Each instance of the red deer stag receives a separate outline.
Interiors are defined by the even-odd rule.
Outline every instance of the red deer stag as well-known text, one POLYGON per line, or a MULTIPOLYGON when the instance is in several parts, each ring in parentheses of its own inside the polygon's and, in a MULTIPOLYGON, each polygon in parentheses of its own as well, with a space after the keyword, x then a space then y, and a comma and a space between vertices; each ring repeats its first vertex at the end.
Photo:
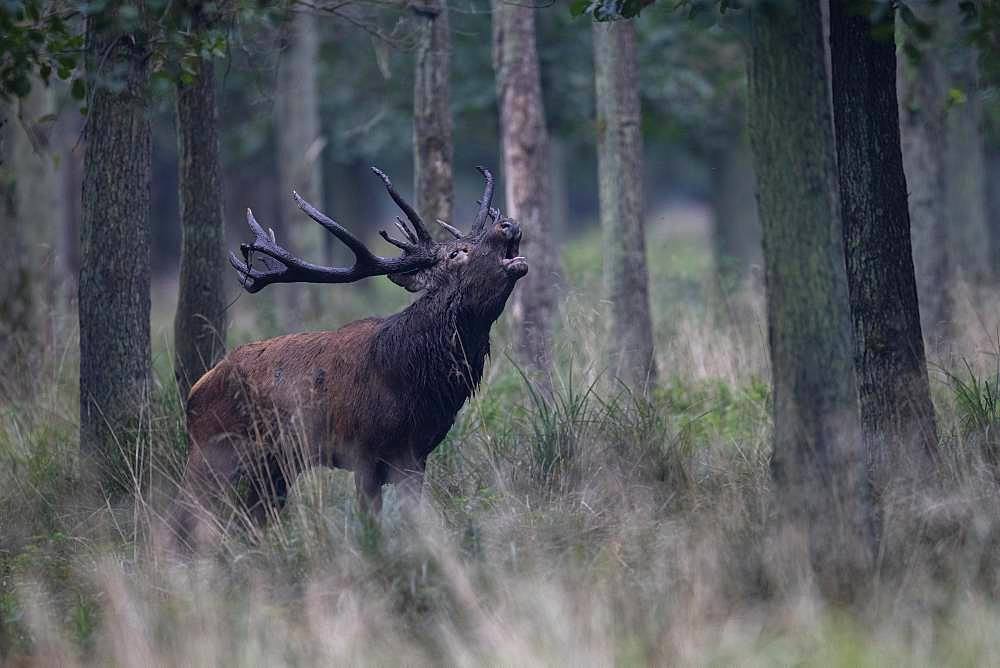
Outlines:
POLYGON ((489 335, 517 281, 529 271, 525 258, 518 255, 521 228, 491 206, 494 187, 491 172, 480 167, 486 185, 469 235, 439 220, 454 238, 444 242, 434 241, 417 212, 396 192, 386 174, 373 168, 412 226, 395 219, 403 239, 379 233, 402 253, 393 259, 377 256, 349 231, 292 193, 300 209, 351 249, 356 259, 350 268, 317 266, 294 256, 261 227, 248 209, 247 221, 256 239, 241 246, 243 260, 231 253, 230 260, 247 292, 254 293, 273 283, 347 283, 382 274, 409 291, 424 293, 405 310, 385 318, 369 318, 348 324, 337 330, 292 334, 245 345, 231 352, 192 387, 186 406, 190 446, 181 496, 173 516, 176 535, 185 542, 208 528, 201 510, 211 498, 244 481, 246 510, 259 522, 283 506, 289 486, 303 469, 317 465, 353 470, 360 507, 376 514, 380 510, 382 485, 393 482, 404 498, 420 498, 426 458, 445 437, 462 405, 477 388, 489 350, 489 335), (254 254, 259 254, 263 269, 254 269, 254 254))

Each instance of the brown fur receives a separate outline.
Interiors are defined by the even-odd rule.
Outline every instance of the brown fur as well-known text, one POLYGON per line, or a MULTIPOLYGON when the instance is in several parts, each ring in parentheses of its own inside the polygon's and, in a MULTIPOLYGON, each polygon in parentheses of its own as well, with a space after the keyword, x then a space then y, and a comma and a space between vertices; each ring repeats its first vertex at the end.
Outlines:
POLYGON ((504 220, 474 239, 463 238, 440 244, 440 262, 416 275, 406 275, 403 282, 417 282, 426 292, 408 308, 393 316, 356 321, 334 331, 291 334, 238 347, 195 383, 188 398, 187 414, 190 450, 184 478, 184 491, 174 515, 174 529, 183 541, 209 527, 200 511, 215 497, 244 481, 248 484, 242 501, 254 519, 262 520, 283 506, 289 485, 301 471, 317 464, 353 470, 362 507, 376 512, 380 509, 382 484, 395 482, 406 499, 418 498, 427 456, 444 439, 462 405, 477 387, 489 349, 489 332, 517 281, 528 270, 523 258, 511 259, 521 236, 516 224, 504 220))

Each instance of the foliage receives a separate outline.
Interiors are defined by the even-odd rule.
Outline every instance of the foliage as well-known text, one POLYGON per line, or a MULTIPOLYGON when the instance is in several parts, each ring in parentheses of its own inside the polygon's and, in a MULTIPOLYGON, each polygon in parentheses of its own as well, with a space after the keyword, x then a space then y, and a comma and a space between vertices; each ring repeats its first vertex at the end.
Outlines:
POLYGON ((257 3, 234 4, 237 0, 201 4, 172 3, 167 0, 148 0, 140 5, 118 4, 105 0, 94 3, 75 0, 6 0, 0 4, 0 99, 27 96, 35 80, 49 86, 54 73, 59 80, 71 81, 71 93, 76 100, 83 101, 87 85, 118 86, 117 74, 103 67, 103 59, 95 55, 96 72, 84 72, 85 24, 89 22, 94 29, 121 32, 149 49, 152 66, 152 92, 162 95, 175 83, 190 84, 196 74, 199 58, 223 58, 229 52, 229 34, 237 19, 249 24, 272 19, 276 10, 272 7, 258 8, 257 3))
POLYGON ((54 74, 59 80, 72 81, 73 94, 78 100, 84 97, 83 82, 76 71, 84 41, 72 4, 49 3, 42 0, 4 0, 0 5, 0 100, 26 96, 30 92, 33 79, 38 79, 48 86, 54 74))

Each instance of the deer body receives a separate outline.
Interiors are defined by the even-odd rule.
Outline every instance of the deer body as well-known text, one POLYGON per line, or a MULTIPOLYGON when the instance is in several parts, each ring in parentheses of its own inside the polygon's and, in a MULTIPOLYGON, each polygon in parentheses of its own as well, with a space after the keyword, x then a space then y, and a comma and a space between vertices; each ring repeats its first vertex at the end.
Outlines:
MULTIPOLYGON (((521 230, 490 207, 493 180, 486 171, 487 185, 480 214, 493 220, 491 227, 476 222, 472 234, 446 242, 427 242, 414 269, 390 274, 390 278, 407 289, 425 291, 411 306, 392 316, 359 320, 334 331, 292 334, 244 345, 229 354, 193 386, 186 405, 190 450, 184 478, 185 495, 175 514, 175 529, 184 541, 197 531, 207 497, 224 492, 242 479, 251 482, 244 501, 253 518, 261 521, 284 504, 288 488, 300 472, 316 464, 353 470, 361 506, 375 513, 380 509, 382 484, 395 483, 404 499, 419 498, 426 458, 446 436, 463 404, 478 387, 489 351, 489 334, 517 280, 527 272, 526 262, 516 254, 521 230)), ((250 216, 258 240, 243 250, 248 262, 232 261, 252 292, 287 275, 289 263, 316 268, 289 255, 277 258, 282 266, 266 262, 268 272, 253 271, 248 250, 264 253, 273 258, 287 252, 265 237, 250 216)), ((401 227, 411 242, 416 242, 421 229, 404 206, 417 232, 401 227)), ((324 268, 318 279, 347 270, 324 268)), ((401 201, 381 173, 394 200, 401 201)))

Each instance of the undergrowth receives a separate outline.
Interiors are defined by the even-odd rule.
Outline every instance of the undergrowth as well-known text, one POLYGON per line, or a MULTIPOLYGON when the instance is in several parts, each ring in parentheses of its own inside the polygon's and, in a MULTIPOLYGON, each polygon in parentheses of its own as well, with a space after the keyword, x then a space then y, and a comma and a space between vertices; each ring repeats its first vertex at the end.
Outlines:
MULTIPOLYGON (((96 495, 79 483, 76 436, 78 422, 72 336, 60 351, 50 351, 33 390, 0 409, 0 655, 11 661, 29 656, 44 665, 516 665, 781 664, 850 665, 995 663, 1000 657, 1000 577, 1000 505, 995 460, 999 378, 993 359, 969 352, 961 365, 935 360, 933 379, 941 441, 939 470, 933 484, 896 499, 885 519, 879 575, 869 599, 851 612, 822 605, 799 564, 785 558, 770 485, 770 397, 759 297, 732 297, 726 308, 710 307, 707 295, 687 300, 691 278, 654 271, 653 296, 676 295, 657 315, 659 387, 645 396, 602 376, 600 342, 604 315, 573 293, 565 297, 557 348, 558 374, 544 386, 505 356, 508 337, 501 322, 484 383, 429 461, 423 507, 415 516, 404 513, 387 487, 384 512, 376 524, 358 514, 350 473, 317 469, 299 478, 286 509, 262 531, 235 522, 214 552, 180 560, 156 548, 155 532, 174 494, 185 450, 182 403, 171 379, 167 339, 158 341, 151 413, 137 439, 123 439, 112 470, 119 493, 96 495)), ((237 317, 240 339, 251 319, 237 317)))

